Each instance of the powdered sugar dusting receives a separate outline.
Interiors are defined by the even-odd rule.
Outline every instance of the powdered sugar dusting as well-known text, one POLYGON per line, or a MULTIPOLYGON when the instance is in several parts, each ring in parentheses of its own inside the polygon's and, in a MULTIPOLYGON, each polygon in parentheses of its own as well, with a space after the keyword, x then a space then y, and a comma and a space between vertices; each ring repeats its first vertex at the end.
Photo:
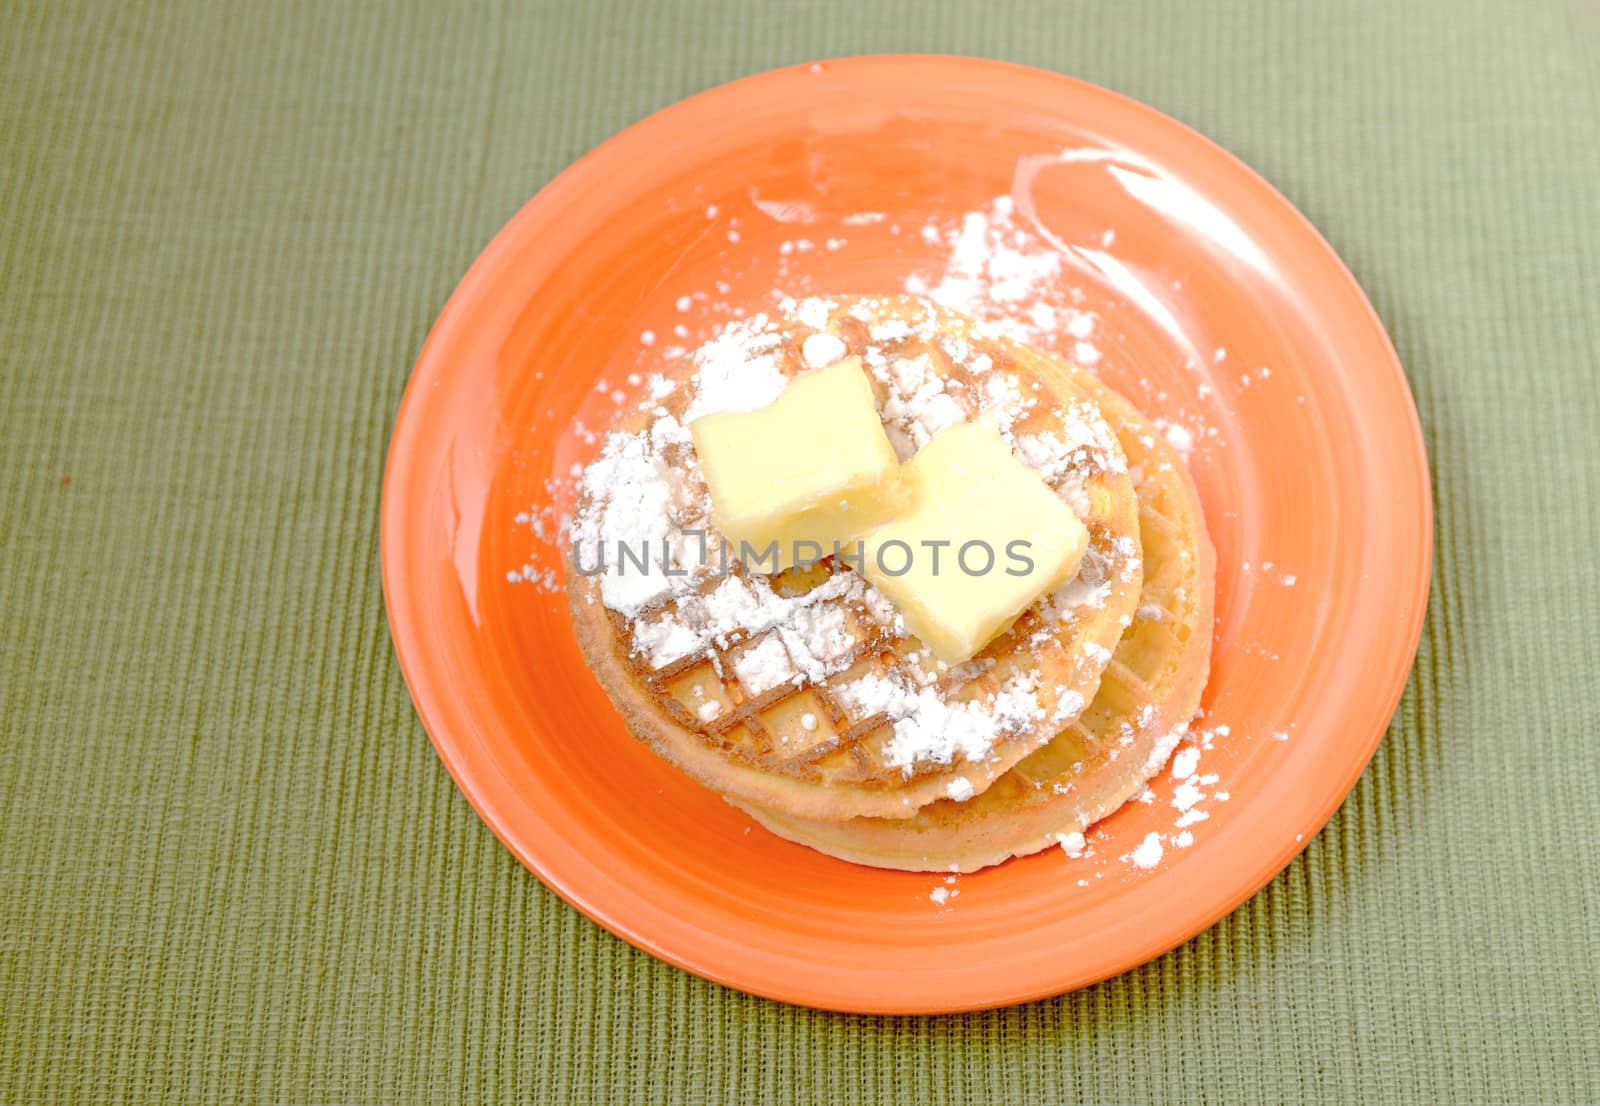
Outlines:
POLYGON ((989 323, 994 330, 1021 341, 1037 343, 1060 330, 1075 338, 1080 363, 1091 364, 1100 359, 1100 350, 1089 341, 1096 328, 1096 317, 1087 310, 1055 306, 1047 294, 1064 283, 1064 256, 1025 219, 1019 217, 1013 199, 1002 195, 952 221, 932 220, 919 231, 924 240, 947 251, 947 260, 939 270, 914 273, 906 282, 906 290, 989 323))
POLYGON ((1195 434, 1189 428, 1165 418, 1159 417, 1153 421, 1161 431, 1166 443, 1186 459, 1195 447, 1195 434))
POLYGON ((778 354, 781 338, 765 314, 734 324, 699 348, 693 356, 696 367, 694 397, 684 415, 685 423, 715 412, 730 410, 749 410, 768 405, 777 398, 787 383, 778 354))
POLYGON ((803 341, 802 356, 809 368, 822 368, 834 364, 845 356, 847 349, 843 341, 835 335, 824 333, 817 333, 809 336, 803 341))
POLYGON ((584 517, 579 542, 593 549, 622 544, 657 551, 651 568, 604 573, 600 581, 601 600, 610 608, 631 615, 668 595, 672 580, 661 568, 660 554, 673 530, 671 517, 672 485, 664 458, 654 449, 647 434, 610 435, 600 456, 587 467, 584 478, 584 491, 603 496, 603 503, 584 517))
POLYGON ((751 695, 759 695, 794 678, 797 672, 781 639, 776 636, 769 636, 761 640, 759 644, 742 652, 733 662, 735 673, 751 695))
POLYGON ((1160 833, 1151 832, 1147 834, 1140 844, 1124 857, 1135 867, 1141 869, 1149 869, 1155 867, 1161 860, 1164 852, 1160 833))
MULTIPOLYGON (((1146 831, 1131 848, 1122 840, 1119 849, 1106 850, 1095 846, 1105 832, 1097 826, 1077 834, 1063 834, 1056 839, 1067 857, 1077 865, 1090 864, 1093 878, 1102 878, 1112 857, 1127 869, 1139 872, 1153 870, 1172 857, 1174 850, 1188 849, 1196 843, 1195 828, 1211 818, 1211 804, 1230 801, 1229 791, 1218 787, 1220 775, 1206 768, 1204 760, 1219 739, 1229 738, 1232 732, 1227 724, 1204 725, 1185 722, 1167 728, 1154 743, 1143 769, 1151 782, 1130 800, 1167 812, 1171 819, 1169 830, 1146 831)), ((1163 725, 1155 711, 1147 719, 1135 720, 1143 728, 1163 725)), ((1128 729, 1120 740, 1133 741, 1135 731, 1128 729)), ((1089 883, 1088 877, 1078 880, 1080 887, 1089 883)))
POLYGON ((893 735, 884 752, 890 765, 906 768, 918 763, 952 764, 960 757, 972 762, 983 759, 1001 736, 1024 732, 1043 720, 1046 714, 1036 692, 1037 677, 1030 673, 1015 673, 989 702, 949 701, 933 687, 917 686, 905 673, 896 670, 888 674, 871 674, 837 686, 835 694, 846 709, 863 717, 883 715, 892 723, 893 735))

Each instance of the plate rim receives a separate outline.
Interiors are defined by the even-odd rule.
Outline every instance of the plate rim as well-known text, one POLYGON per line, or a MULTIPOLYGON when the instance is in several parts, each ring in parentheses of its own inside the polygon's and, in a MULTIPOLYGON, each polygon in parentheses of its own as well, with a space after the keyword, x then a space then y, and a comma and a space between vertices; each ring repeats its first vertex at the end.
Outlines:
MULTIPOLYGON (((518 860, 563 901, 622 940, 663 961, 706 980, 780 1002, 838 1012, 898 1015, 926 1015, 992 1009, 1058 996, 1120 975, 1187 943, 1252 898, 1301 853, 1348 797, 1386 734, 1413 671, 1431 593, 1434 529, 1432 477, 1415 397, 1393 342, 1360 282, 1310 219, 1269 181, 1226 148, 1185 123, 1127 95, 1064 73, 997 59, 934 53, 875 53, 827 58, 769 69, 717 84, 652 112, 593 147, 545 183, 488 241, 451 292, 420 348, 394 416, 385 461, 380 510, 380 562, 386 621, 401 673, 419 720, 456 786, 479 817, 518 860), (463 750, 442 735, 435 693, 418 683, 414 656, 407 660, 417 629, 407 629, 399 581, 408 513, 399 484, 412 455, 424 379, 453 330, 464 303, 479 292, 500 254, 541 208, 577 186, 592 165, 670 117, 704 101, 743 93, 820 68, 901 66, 909 63, 945 66, 978 76, 1012 74, 1057 83, 1066 95, 1097 97, 1199 144, 1231 172, 1265 190, 1330 270, 1355 294, 1362 320, 1384 353, 1383 366, 1399 388, 1408 430, 1409 459, 1414 463, 1417 545, 1414 563, 1400 566, 1413 599, 1393 640, 1405 642, 1405 662, 1371 698, 1373 724, 1349 766, 1296 823, 1285 827, 1284 844, 1264 852, 1245 877, 1182 925, 1131 945, 1129 951, 1087 971, 1067 972, 1035 986, 1004 987, 935 1004, 865 1000, 858 994, 823 993, 800 982, 781 987, 717 965, 715 955, 683 950, 665 946, 641 927, 550 874, 545 850, 527 848, 511 834, 494 801, 473 781, 463 750)), ((546 846, 572 851, 566 839, 552 835, 546 846)))

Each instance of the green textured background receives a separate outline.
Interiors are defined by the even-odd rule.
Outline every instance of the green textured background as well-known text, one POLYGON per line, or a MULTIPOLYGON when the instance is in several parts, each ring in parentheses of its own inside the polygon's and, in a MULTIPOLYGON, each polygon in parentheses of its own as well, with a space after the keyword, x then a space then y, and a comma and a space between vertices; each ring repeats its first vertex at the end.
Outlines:
POLYGON ((1600 1101, 1600 527, 1600 9, 1590 0, 1315 3, 1171 0, 1097 4, 819 0, 754 7, 727 3, 17 3, 0 15, 0 1102, 979 1101, 1600 1101), (813 56, 895 49, 987 54, 1073 73, 1137 97, 1207 132, 1258 168, 1314 219, 1356 271, 1391 329, 1416 391, 1437 482, 1438 548, 1434 591, 1415 677, 1376 760, 1327 830, 1266 890, 1208 933, 1145 968, 1070 997, 1001 1012, 908 1020, 818 1014, 738 995, 656 963, 582 919, 519 867, 457 794, 414 718, 383 624, 376 523, 384 443, 413 356, 454 283, 495 229, 545 181, 596 142, 655 108, 721 80, 813 56))

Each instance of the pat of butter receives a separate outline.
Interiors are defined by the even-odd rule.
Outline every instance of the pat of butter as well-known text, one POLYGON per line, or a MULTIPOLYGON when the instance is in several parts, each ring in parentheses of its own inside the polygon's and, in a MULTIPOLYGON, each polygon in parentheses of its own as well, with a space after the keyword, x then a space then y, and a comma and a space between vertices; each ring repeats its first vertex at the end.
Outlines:
POLYGON ((1061 586, 1077 569, 1089 542, 1086 527, 1037 472, 1018 460, 990 417, 942 430, 903 467, 901 477, 909 502, 904 512, 866 536, 863 574, 897 606, 908 626, 941 660, 953 665, 971 658, 1042 595, 1061 586))
POLYGON ((834 553, 834 542, 847 543, 894 514, 904 502, 899 490, 898 460, 880 421, 871 386, 859 359, 853 357, 794 378, 774 402, 759 410, 718 412, 693 421, 689 428, 712 501, 712 522, 736 548, 746 544, 754 553, 743 557, 749 569, 771 572, 834 553), (775 556, 764 555, 776 543, 775 556))

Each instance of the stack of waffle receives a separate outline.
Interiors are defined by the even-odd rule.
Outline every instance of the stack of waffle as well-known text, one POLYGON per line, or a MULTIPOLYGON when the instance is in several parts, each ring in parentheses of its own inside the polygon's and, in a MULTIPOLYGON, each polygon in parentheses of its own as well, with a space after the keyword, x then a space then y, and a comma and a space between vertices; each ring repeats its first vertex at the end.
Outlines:
POLYGON ((736 324, 691 357, 648 381, 646 398, 622 414, 586 475, 571 527, 570 602, 584 656, 636 736, 780 835, 856 863, 911 870, 970 871, 1049 847, 1114 811, 1161 769, 1197 709, 1209 668, 1214 556, 1185 463, 1127 400, 1077 368, 954 313, 906 296, 810 299, 736 324), (865 365, 888 438, 905 460, 942 428, 992 411, 1018 459, 1036 470, 1086 524, 1090 544, 1077 573, 966 662, 946 666, 909 631, 891 603, 841 556, 769 576, 744 564, 716 533, 686 423, 708 412, 766 404, 800 372, 853 354, 865 365))

